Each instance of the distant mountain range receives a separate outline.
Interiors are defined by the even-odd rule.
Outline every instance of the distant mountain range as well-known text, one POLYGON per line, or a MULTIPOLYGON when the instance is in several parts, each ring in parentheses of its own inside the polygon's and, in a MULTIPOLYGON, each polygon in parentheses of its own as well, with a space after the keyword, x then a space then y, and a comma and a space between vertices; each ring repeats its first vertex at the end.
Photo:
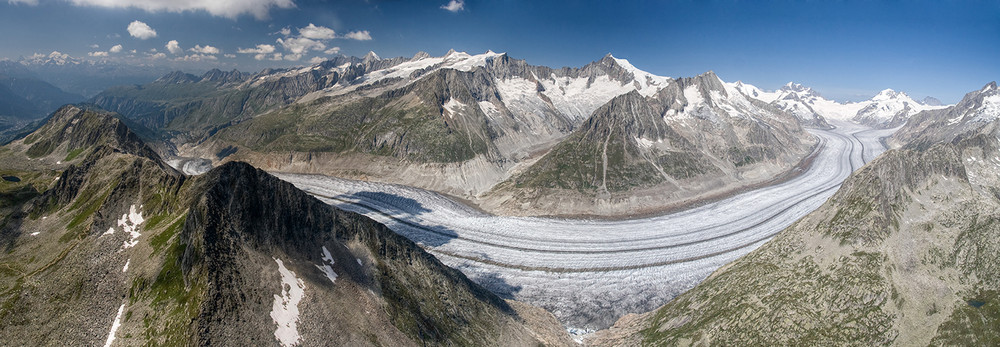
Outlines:
POLYGON ((732 87, 760 100, 771 103, 783 110, 792 113, 808 124, 818 126, 824 126, 826 119, 849 120, 877 128, 894 128, 902 125, 912 116, 922 111, 940 109, 946 107, 939 101, 931 97, 925 98, 923 102, 916 102, 906 94, 889 89, 885 89, 866 101, 847 103, 841 103, 823 98, 820 94, 810 88, 790 82, 778 90, 770 92, 764 91, 752 85, 736 82, 732 87))
POLYGON ((24 66, 35 74, 41 79, 67 92, 82 95, 89 98, 110 87, 124 85, 145 84, 170 71, 168 68, 156 65, 139 65, 118 63, 106 61, 93 61, 77 58, 58 52, 52 52, 48 55, 38 54, 32 56, 19 58, 16 62, 24 66))

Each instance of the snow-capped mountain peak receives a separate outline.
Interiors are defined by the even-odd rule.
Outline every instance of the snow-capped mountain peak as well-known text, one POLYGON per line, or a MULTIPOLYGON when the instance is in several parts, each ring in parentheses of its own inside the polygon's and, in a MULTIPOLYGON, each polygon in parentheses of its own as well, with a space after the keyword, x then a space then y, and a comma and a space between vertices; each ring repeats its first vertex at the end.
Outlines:
POLYGON ((903 92, 898 92, 891 89, 884 89, 874 96, 871 100, 874 101, 883 101, 895 99, 899 99, 902 101, 914 102, 903 92))
POLYGON ((627 72, 632 74, 634 81, 638 84, 637 88, 640 94, 647 97, 653 95, 671 82, 672 78, 664 76, 659 76, 640 69, 631 64, 627 59, 616 58, 610 52, 601 61, 612 62, 627 72))

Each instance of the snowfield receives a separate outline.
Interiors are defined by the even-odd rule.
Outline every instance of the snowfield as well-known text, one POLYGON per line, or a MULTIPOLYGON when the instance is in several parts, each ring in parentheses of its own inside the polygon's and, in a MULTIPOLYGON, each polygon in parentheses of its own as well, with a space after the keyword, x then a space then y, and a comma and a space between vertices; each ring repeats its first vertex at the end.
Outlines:
POLYGON ((789 181, 734 196, 727 199, 663 216, 618 221, 494 216, 485 214, 442 195, 406 186, 347 180, 325 176, 275 173, 280 178, 338 208, 365 214, 421 245, 444 263, 460 270, 472 279, 501 296, 526 302, 550 310, 568 327, 582 330, 606 328, 624 314, 650 311, 696 285, 716 269, 757 248, 787 226, 824 203, 850 174, 884 150, 879 140, 897 129, 875 130, 844 122, 834 122, 839 127, 833 131, 809 130, 821 140, 821 148, 809 169, 789 181))

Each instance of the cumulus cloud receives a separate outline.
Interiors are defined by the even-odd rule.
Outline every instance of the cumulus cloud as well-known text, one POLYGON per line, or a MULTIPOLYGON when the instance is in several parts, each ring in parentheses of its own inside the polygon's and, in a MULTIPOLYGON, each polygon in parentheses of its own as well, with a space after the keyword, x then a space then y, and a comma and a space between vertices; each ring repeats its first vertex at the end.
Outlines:
POLYGON ((326 49, 325 44, 321 42, 307 38, 301 37, 297 37, 293 38, 280 38, 275 41, 282 46, 285 50, 294 54, 302 54, 310 50, 322 51, 326 49))
POLYGON ((223 56, 227 58, 236 58, 236 55, 234 54, 224 54, 223 56))
POLYGON ((218 48, 208 45, 204 46, 196 45, 195 47, 188 49, 191 51, 196 53, 205 54, 218 54, 221 52, 218 48))
POLYGON ((303 55, 301 54, 285 54, 284 56, 284 60, 291 61, 296 61, 300 60, 303 55))
POLYGON ((464 0, 451 0, 450 2, 440 7, 441 8, 451 12, 458 12, 463 10, 464 8, 464 0))
POLYGON ((136 20, 127 25, 127 30, 131 36, 143 40, 155 37, 157 36, 157 32, 145 23, 137 20, 136 20))
POLYGON ((243 54, 264 54, 273 53, 275 50, 275 46, 268 44, 259 44, 254 48, 238 48, 237 52, 243 54))
POLYGON ((336 38, 335 31, 329 28, 321 26, 316 26, 311 23, 309 25, 303 28, 299 28, 298 30, 301 37, 318 40, 327 40, 331 39, 336 38))
POLYGON ((314 57, 309 60, 309 63, 313 64, 317 64, 322 62, 326 60, 326 59, 319 57, 314 57))
POLYGON ((154 54, 150 54, 149 57, 150 59, 154 60, 166 58, 166 54, 164 53, 156 53, 154 54))
POLYGON ((119 44, 110 48, 108 52, 111 53, 117 53, 122 51, 123 47, 123 46, 119 44))
POLYGON ((92 44, 88 46, 91 47, 89 48, 95 49, 99 48, 99 45, 97 44, 92 44))
POLYGON ((183 50, 179 45, 178 41, 176 40, 170 40, 165 46, 166 49, 171 53, 177 55, 175 54, 180 54, 184 51, 183 50))
MULTIPOLYGON (((136 1, 132 0, 68 0, 76 6, 90 6, 112 8, 135 8, 151 12, 166 11, 170 12, 205 11, 212 15, 230 18, 234 19, 241 15, 247 14, 252 15, 259 20, 268 18, 270 10, 274 8, 287 9, 296 7, 293 0, 203 0, 199 1, 155 0, 136 1)), ((20 1, 38 1, 36 0, 16 0, 20 1)))
POLYGON ((108 57, 109 53, 105 51, 99 51, 95 52, 90 52, 89 51, 88 56, 95 57, 108 57))
POLYGON ((326 53, 324 54, 331 55, 336 54, 340 52, 340 47, 332 47, 323 52, 326 53))
POLYGON ((363 30, 365 31, 355 31, 349 32, 346 36, 345 34, 345 38, 350 39, 362 41, 365 41, 372 40, 372 38, 367 30, 363 30))

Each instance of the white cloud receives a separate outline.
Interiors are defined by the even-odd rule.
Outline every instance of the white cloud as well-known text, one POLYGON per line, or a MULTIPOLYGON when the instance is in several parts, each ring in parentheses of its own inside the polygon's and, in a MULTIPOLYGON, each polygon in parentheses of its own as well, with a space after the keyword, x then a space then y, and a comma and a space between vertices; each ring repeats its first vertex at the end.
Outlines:
POLYGON ((133 49, 129 52, 133 54, 137 53, 137 50, 136 49, 133 49))
POLYGON ((215 55, 196 54, 192 54, 183 57, 179 57, 174 59, 176 61, 186 61, 197 62, 209 60, 214 61, 218 59, 215 55))
POLYGON ((367 30, 363 30, 365 31, 355 31, 349 32, 346 36, 345 34, 345 38, 350 39, 362 41, 365 41, 372 40, 372 38, 367 30))
POLYGON ((238 53, 247 54, 264 54, 273 53, 275 50, 275 46, 268 44, 259 44, 254 48, 238 48, 238 53))
POLYGON ((195 47, 188 49, 191 51, 196 53, 205 54, 218 54, 221 52, 218 48, 208 45, 204 46, 196 45, 195 47))
POLYGON ((99 51, 95 52, 90 52, 89 51, 88 56, 95 57, 108 57, 109 53, 104 51, 99 51))
POLYGON ((175 54, 180 54, 184 51, 183 50, 179 45, 178 41, 176 40, 170 40, 165 46, 166 49, 171 53, 177 55, 175 54))
POLYGON ((32 6, 37 6, 38 4, 38 0, 8 0, 8 4, 14 5, 21 4, 32 6))
POLYGON ((236 58, 236 55, 234 54, 224 54, 223 56, 227 58, 236 58))
POLYGON ((166 54, 164 53, 156 53, 154 54, 150 54, 149 57, 150 59, 154 60, 166 58, 166 54))
POLYGON ((300 36, 311 39, 320 40, 327 40, 332 39, 336 37, 334 30, 326 27, 320 26, 316 26, 311 23, 306 27, 298 29, 300 36))
POLYGON ((170 12, 205 11, 212 15, 230 18, 234 19, 243 14, 249 14, 258 19, 265 19, 269 17, 269 11, 273 8, 289 9, 296 6, 293 0, 203 0, 199 1, 189 0, 147 0, 143 1, 125 0, 68 0, 78 6, 89 6, 113 8, 136 8, 150 12, 166 11, 170 12))
POLYGON ((275 61, 282 60, 282 53, 274 53, 270 55, 266 54, 258 54, 254 56, 255 60, 270 60, 275 61))
POLYGON ((145 23, 137 20, 136 20, 127 25, 127 30, 131 36, 143 40, 155 37, 157 36, 157 32, 145 23))
POLYGON ((323 52, 326 53, 324 54, 331 55, 336 54, 340 52, 340 47, 332 47, 323 52))
POLYGON ((441 8, 451 12, 455 12, 462 11, 464 8, 464 0, 451 0, 450 2, 440 7, 441 8))
POLYGON ((148 51, 152 53, 156 53, 157 51, 157 49, 156 48, 152 48, 148 51))
POLYGON ((123 47, 123 46, 119 44, 110 48, 108 52, 111 53, 117 53, 122 51, 123 47))
POLYGON ((318 64, 325 61, 327 60, 321 57, 314 57, 309 60, 309 63, 314 64, 318 64))
POLYGON ((295 54, 302 54, 310 50, 322 51, 326 49, 326 45, 321 42, 302 37, 295 38, 280 38, 276 40, 285 50, 295 54))
POLYGON ((276 33, 284 36, 290 36, 291 34, 291 29, 288 27, 284 27, 286 28, 282 28, 279 32, 276 33))
POLYGON ((88 46, 91 47, 89 48, 95 49, 99 48, 99 45, 97 44, 92 44, 88 46))
POLYGON ((284 60, 291 61, 297 61, 301 59, 302 55, 303 54, 285 54, 284 56, 284 60))

